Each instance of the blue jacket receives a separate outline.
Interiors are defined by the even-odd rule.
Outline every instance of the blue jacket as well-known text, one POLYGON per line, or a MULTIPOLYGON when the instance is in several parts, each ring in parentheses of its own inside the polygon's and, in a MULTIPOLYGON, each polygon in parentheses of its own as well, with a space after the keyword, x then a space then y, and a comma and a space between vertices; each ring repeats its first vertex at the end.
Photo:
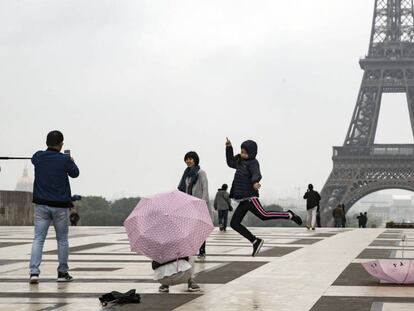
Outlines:
POLYGON ((259 197, 259 192, 254 189, 253 186, 256 182, 260 182, 262 178, 260 171, 260 167, 259 163, 256 158, 257 150, 257 146, 255 142, 251 141, 247 141, 242 144, 242 148, 247 150, 249 155, 249 159, 245 160, 241 159, 240 155, 234 156, 233 150, 232 146, 226 147, 226 157, 227 163, 230 168, 236 169, 232 186, 230 193, 230 198, 233 198, 237 200, 253 197, 259 197))
POLYGON ((79 176, 79 170, 77 166, 68 155, 61 153, 56 150, 48 148, 46 151, 37 151, 32 157, 32 162, 35 168, 35 176, 33 194, 33 203, 55 207, 74 207, 71 198, 71 191, 68 176, 75 178, 79 176))

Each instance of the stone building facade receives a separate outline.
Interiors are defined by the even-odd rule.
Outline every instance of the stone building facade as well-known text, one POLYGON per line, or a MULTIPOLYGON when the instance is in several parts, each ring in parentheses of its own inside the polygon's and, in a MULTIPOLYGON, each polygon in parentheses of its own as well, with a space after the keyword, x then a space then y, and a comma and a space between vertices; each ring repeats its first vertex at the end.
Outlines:
POLYGON ((7 225, 22 226, 33 225, 33 214, 32 193, 28 192, 20 191, 0 191, 0 226, 9 226, 7 225))

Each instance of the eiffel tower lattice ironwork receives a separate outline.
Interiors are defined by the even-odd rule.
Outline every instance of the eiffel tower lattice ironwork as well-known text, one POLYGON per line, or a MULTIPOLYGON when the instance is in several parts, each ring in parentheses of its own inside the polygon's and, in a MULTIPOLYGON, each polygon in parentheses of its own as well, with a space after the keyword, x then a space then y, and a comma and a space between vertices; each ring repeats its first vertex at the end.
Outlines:
POLYGON ((374 143, 382 97, 382 93, 406 93, 412 130, 414 135, 414 27, 413 0, 375 0, 374 14, 368 55, 359 62, 364 73, 352 119, 343 146, 339 147, 333 147, 333 169, 321 193, 321 218, 323 226, 332 226, 332 209, 341 203, 345 204, 346 211, 361 198, 376 191, 387 189, 402 189, 414 191, 414 144, 390 144, 382 145, 374 143))

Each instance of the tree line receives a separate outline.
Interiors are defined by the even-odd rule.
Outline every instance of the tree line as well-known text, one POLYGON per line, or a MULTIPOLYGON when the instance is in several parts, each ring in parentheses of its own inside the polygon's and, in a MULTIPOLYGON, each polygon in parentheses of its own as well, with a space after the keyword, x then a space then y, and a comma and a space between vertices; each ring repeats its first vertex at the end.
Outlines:
MULTIPOLYGON (((124 198, 113 201, 110 201, 101 196, 84 196, 82 200, 76 203, 77 210, 81 218, 80 219, 79 225, 86 226, 122 226, 124 221, 136 206, 141 198, 137 197, 124 198)), ((260 220, 250 213, 248 213, 243 222, 243 224, 249 227, 297 227, 294 223, 281 220, 271 220, 264 222, 260 220)), ((347 214, 347 226, 352 227, 357 227, 358 223, 356 218, 357 214, 347 214)), ((376 217, 370 217, 369 222, 369 227, 377 227, 381 226, 381 220, 376 217)), ((265 210, 283 211, 284 209, 280 205, 274 204, 264 205, 265 210)), ((218 217, 217 212, 213 211, 213 222, 215 226, 218 226, 218 217)), ((305 220, 305 210, 301 211, 295 211, 305 220)), ((232 213, 229 213, 229 222, 231 218, 232 213)), ((295 208, 290 206, 284 210, 295 208)))
MULTIPOLYGON (((112 201, 110 201, 100 196, 84 196, 81 201, 75 203, 80 217, 79 225, 86 226, 122 226, 124 221, 136 206, 141 198, 137 197, 124 198, 112 201)), ((249 212, 244 221, 245 226, 263 226, 267 227, 282 226, 294 226, 294 224, 289 222, 277 220, 272 220, 265 222, 259 220, 249 212)), ((283 207, 273 204, 263 207, 267 210, 283 211, 283 207)), ((213 211, 213 221, 216 226, 218 225, 217 212, 213 211)), ((232 214, 230 213, 229 222, 232 214)))

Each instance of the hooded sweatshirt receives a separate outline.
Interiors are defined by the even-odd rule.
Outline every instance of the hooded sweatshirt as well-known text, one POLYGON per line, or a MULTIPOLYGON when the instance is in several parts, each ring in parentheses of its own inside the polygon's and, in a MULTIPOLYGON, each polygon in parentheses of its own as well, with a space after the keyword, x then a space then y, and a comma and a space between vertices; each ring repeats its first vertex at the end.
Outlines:
POLYGON ((214 208, 217 210, 227 210, 231 209, 231 202, 229 197, 229 193, 226 190, 218 189, 214 202, 214 208))
POLYGON ((249 156, 248 160, 243 160, 240 155, 233 156, 234 154, 232 146, 226 146, 226 158, 228 166, 236 170, 230 193, 230 198, 233 198, 237 200, 245 199, 253 197, 259 197, 259 192, 253 188, 253 185, 261 180, 262 178, 260 171, 260 165, 256 158, 258 148, 256 142, 247 139, 241 146, 241 148, 246 150, 249 156))

